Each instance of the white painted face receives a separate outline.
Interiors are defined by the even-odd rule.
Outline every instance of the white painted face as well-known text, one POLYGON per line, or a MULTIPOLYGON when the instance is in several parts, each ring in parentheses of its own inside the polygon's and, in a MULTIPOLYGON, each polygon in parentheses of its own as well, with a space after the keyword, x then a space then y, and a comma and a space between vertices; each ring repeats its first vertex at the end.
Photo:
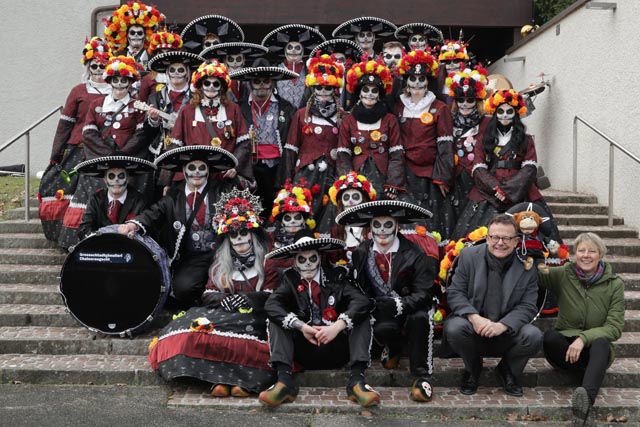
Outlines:
POLYGON ((207 77, 202 82, 202 88, 204 97, 209 100, 213 100, 219 98, 222 88, 222 84, 219 78, 213 77, 207 77))
POLYGON ((131 84, 131 79, 127 77, 117 76, 113 76, 115 77, 111 77, 109 82, 112 87, 113 91, 120 90, 128 90, 131 84))
POLYGON ((342 53, 338 52, 336 52, 333 54, 336 62, 340 64, 345 64, 347 60, 346 55, 342 53))
POLYGON ((416 96, 425 97, 427 90, 428 80, 426 76, 422 75, 410 75, 407 80, 407 87, 411 96, 416 96))
POLYGON ((128 178, 128 174, 126 170, 122 168, 109 168, 105 174, 104 179, 108 189, 109 194, 114 198, 119 198, 125 191, 127 186, 128 178))
POLYGON ((395 47, 385 48, 382 54, 385 65, 392 71, 396 69, 399 61, 402 57, 402 49, 395 47))
POLYGON ((371 229, 374 241, 381 247, 388 247, 393 243, 396 237, 397 225, 397 220, 390 216, 383 216, 379 217, 375 217, 371 222, 371 229))
POLYGON ((409 39, 409 46, 412 51, 415 50, 425 50, 427 45, 427 41, 426 37, 422 34, 413 34, 409 39))
POLYGON ((363 196, 361 191, 357 189, 350 188, 342 192, 341 197, 342 204, 345 209, 361 204, 363 201, 363 196))
POLYGON ((104 81, 102 77, 105 68, 105 64, 100 62, 93 58, 88 64, 88 68, 89 74, 90 79, 95 82, 102 82, 104 81))
POLYGON ((380 93, 378 86, 373 84, 365 84, 361 90, 360 95, 360 100, 363 105, 367 108, 372 108, 378 102, 380 93))
POLYGON ((375 41, 375 34, 371 31, 362 31, 356 35, 356 40, 360 47, 365 51, 372 49, 375 41))
POLYGON ((204 37, 203 42, 203 50, 207 48, 215 45, 220 43, 220 40, 218 36, 214 34, 208 34, 204 37))
POLYGON ((192 191, 201 186, 207 179, 209 171, 208 165, 204 162, 199 160, 195 160, 186 164, 183 168, 183 173, 185 176, 189 189, 192 191))
POLYGON ((132 25, 129 29, 127 33, 128 46, 134 49, 142 49, 144 45, 145 35, 145 30, 142 26, 136 25, 132 25))
POLYGON ((332 100, 334 95, 334 87, 329 85, 323 86, 325 85, 315 85, 314 90, 315 98, 320 101, 324 102, 328 102, 332 100))
POLYGON ((273 82, 270 78, 264 77, 256 77, 251 80, 251 84, 252 92, 253 97, 259 100, 265 100, 271 95, 273 86, 273 82))
POLYGON ((497 116, 498 122, 504 126, 508 126, 511 125, 515 116, 515 108, 510 105, 505 103, 500 105, 496 110, 496 114, 497 116))
POLYGON ((244 66, 244 55, 242 54, 238 54, 236 55, 227 55, 224 62, 227 67, 230 71, 238 70, 244 66))
POLYGON ((456 101, 459 113, 464 116, 469 116, 477 110, 476 98, 457 98, 456 101))
POLYGON ((286 45, 285 50, 285 56, 286 60, 290 63, 296 63, 302 61, 303 48, 302 44, 296 41, 291 41, 286 45))
POLYGON ((302 278, 308 280, 312 280, 318 271, 320 267, 320 253, 316 250, 309 250, 305 251, 301 251, 295 255, 295 267, 299 272, 302 278))
POLYGON ((252 247, 252 236, 250 231, 246 228, 242 228, 237 231, 233 230, 228 233, 231 245, 234 250, 237 254, 242 255, 249 253, 252 247))
POLYGON ((302 229, 303 229, 305 220, 303 214, 300 212, 293 212, 289 213, 285 213, 282 218, 282 224, 284 227, 286 233, 293 234, 302 229))
POLYGON ((188 79, 188 69, 185 64, 178 62, 176 63, 172 63, 167 69, 166 73, 171 83, 175 87, 179 87, 187 83, 188 79))
POLYGON ((447 74, 458 71, 459 70, 463 67, 464 67, 465 62, 460 59, 454 59, 452 60, 446 60, 440 61, 445 64, 445 69, 446 67, 447 74))

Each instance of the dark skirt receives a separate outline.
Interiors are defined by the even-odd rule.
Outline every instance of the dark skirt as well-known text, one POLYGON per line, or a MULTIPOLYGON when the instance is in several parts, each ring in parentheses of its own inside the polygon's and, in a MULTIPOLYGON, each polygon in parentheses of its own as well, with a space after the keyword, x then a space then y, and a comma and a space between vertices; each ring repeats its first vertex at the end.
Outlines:
POLYGON ((406 178, 409 192, 418 205, 430 211, 433 215, 431 218, 426 220, 425 224, 428 231, 440 233, 443 241, 450 239, 456 223, 456 218, 451 199, 451 195, 443 197, 438 185, 434 184, 432 178, 425 178, 416 176, 408 168, 406 178))
POLYGON ((93 177, 82 174, 78 180, 78 184, 76 190, 64 215, 62 227, 58 240, 59 246, 66 249, 78 243, 79 239, 77 235, 78 229, 88 202, 92 194, 101 189, 106 190, 106 185, 103 178, 93 177))
POLYGON ((474 186, 474 182, 466 170, 462 170, 460 174, 455 179, 454 187, 450 194, 453 209, 456 220, 462 215, 469 201, 468 196, 474 186))
POLYGON ((271 386, 276 380, 276 372, 268 366, 270 354, 269 345, 266 339, 266 318, 263 312, 253 313, 228 312, 218 308, 192 307, 185 315, 174 320, 161 331, 158 341, 150 350, 149 359, 151 365, 166 381, 182 377, 189 377, 215 384, 237 385, 252 392, 259 392, 271 386), (208 319, 213 325, 213 330, 209 332, 196 332, 189 329, 195 319, 200 317, 208 319))
POLYGON ((335 167, 326 160, 325 156, 321 156, 320 158, 315 160, 311 167, 308 165, 297 172, 292 180, 295 185, 303 178, 307 183, 306 187, 310 189, 313 197, 311 206, 312 210, 312 216, 318 225, 323 215, 323 212, 330 202, 327 204, 324 203, 324 196, 328 194, 329 189, 337 179, 335 171, 335 167), (323 161, 326 166, 322 171, 319 165, 323 161), (314 188, 317 183, 318 187, 314 188))

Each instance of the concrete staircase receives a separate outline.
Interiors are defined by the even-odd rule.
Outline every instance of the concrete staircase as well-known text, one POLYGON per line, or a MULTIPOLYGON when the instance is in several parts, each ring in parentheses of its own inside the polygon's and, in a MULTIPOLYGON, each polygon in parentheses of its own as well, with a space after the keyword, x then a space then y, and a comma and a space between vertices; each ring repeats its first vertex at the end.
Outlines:
MULTIPOLYGON (((162 325, 157 324, 148 332, 131 340, 97 335, 80 326, 66 310, 58 290, 58 277, 65 254, 44 238, 39 220, 23 222, 24 211, 19 209, 9 213, 9 220, 0 223, 0 383, 71 384, 123 384, 135 386, 162 385, 164 381, 152 371, 147 361, 147 346, 162 325)), ((434 400, 427 404, 416 404, 408 399, 408 388, 411 382, 407 360, 402 359, 400 369, 386 372, 376 360, 367 372, 367 379, 382 395, 384 404, 371 412, 394 414, 411 412, 412 416, 528 420, 538 416, 548 420, 564 420, 570 418, 569 402, 572 390, 578 383, 576 377, 553 370, 540 355, 529 362, 522 382, 527 386, 523 399, 506 396, 498 386, 491 369, 498 361, 490 358, 485 364, 479 393, 474 396, 463 396, 457 390, 463 366, 460 359, 435 359, 434 400)), ((594 231, 604 238, 609 250, 607 258, 625 281, 626 319, 624 332, 616 347, 618 357, 609 370, 596 406, 598 418, 603 419, 609 414, 628 417, 630 423, 639 421, 640 381, 640 242, 637 231, 625 226, 623 218, 616 218, 612 228, 607 227, 606 207, 598 205, 594 196, 546 190, 544 195, 554 214, 565 243, 571 244, 576 235, 583 231, 594 231)), ((295 403, 281 406, 278 411, 360 413, 360 408, 347 400, 345 388, 347 373, 339 371, 311 371, 298 376, 301 392, 295 403)), ((219 399, 208 396, 208 385, 192 382, 169 383, 173 390, 169 404, 176 407, 193 406, 224 408, 258 408, 257 399, 219 399)), ((538 326, 544 330, 552 327, 553 319, 537 320, 538 326)))

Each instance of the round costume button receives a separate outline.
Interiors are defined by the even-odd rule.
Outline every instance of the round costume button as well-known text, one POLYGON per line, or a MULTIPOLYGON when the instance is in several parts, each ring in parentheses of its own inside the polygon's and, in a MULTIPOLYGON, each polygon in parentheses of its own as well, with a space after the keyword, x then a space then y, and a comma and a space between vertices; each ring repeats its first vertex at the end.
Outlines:
POLYGON ((322 132, 322 128, 320 126, 316 126, 314 129, 314 133, 318 135, 320 135, 322 132))
POLYGON ((400 123, 405 123, 407 119, 407 118, 403 116, 403 117, 400 118, 400 123))
POLYGON ((385 142, 388 140, 388 135, 386 134, 382 134, 381 139, 384 143, 385 142))
POLYGON ((279 122, 284 123, 286 119, 285 118, 283 115, 280 115, 278 119, 279 122))
POLYGON ((339 129, 337 127, 333 127, 332 130, 333 134, 337 135, 339 133, 339 129))
POLYGON ((470 161, 473 161, 475 157, 474 153, 470 153, 467 157, 470 161))
POLYGON ((383 146, 379 146, 378 151, 381 155, 382 154, 385 152, 385 148, 383 146))
POLYGON ((332 294, 330 297, 329 295, 328 301, 328 305, 333 306, 335 303, 335 298, 332 294))
POLYGON ((464 156, 465 152, 464 154, 464 151, 461 149, 457 151, 457 155, 460 157, 464 156))
POLYGON ((226 120, 224 123, 225 126, 230 126, 232 125, 232 121, 230 120, 226 120))
POLYGON ((218 129, 220 129, 224 128, 224 122, 220 121, 218 121, 216 125, 218 129))
POLYGON ((122 120, 122 114, 117 114, 119 115, 116 115, 115 119, 119 121, 120 120, 122 120))
POLYGON ((266 120, 271 121, 275 118, 274 117, 272 114, 268 114, 266 117, 266 120))
POLYGON ((352 144, 355 144, 357 142, 357 138, 355 137, 351 137, 350 139, 352 144))
POLYGON ((375 149, 377 148, 377 144, 375 143, 370 143, 369 146, 371 149, 375 149))
POLYGON ((358 143, 363 143, 365 140, 366 139, 362 136, 361 135, 358 139, 358 143))
POLYGON ((200 235, 197 233, 193 233, 192 236, 192 240, 196 242, 198 242, 200 239, 200 235))
POLYGON ((111 126, 112 122, 108 120, 106 120, 104 125, 107 126, 111 126))
POLYGON ((112 125, 114 129, 119 129, 121 126, 120 122, 114 122, 116 123, 112 123, 114 124, 112 125))
POLYGON ((174 221, 173 226, 174 229, 179 231, 182 226, 181 222, 179 221, 174 221))

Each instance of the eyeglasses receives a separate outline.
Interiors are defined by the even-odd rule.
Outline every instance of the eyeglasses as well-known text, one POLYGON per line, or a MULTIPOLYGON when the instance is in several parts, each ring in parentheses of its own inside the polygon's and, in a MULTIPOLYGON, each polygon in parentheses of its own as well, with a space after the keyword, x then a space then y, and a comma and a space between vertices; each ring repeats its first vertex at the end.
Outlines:
POLYGON ((202 86, 207 88, 211 86, 215 89, 219 89, 221 87, 221 83, 217 80, 212 80, 214 81, 208 80, 204 80, 202 84, 204 85, 202 86))
POLYGON ((118 84, 123 83, 121 84, 128 83, 129 79, 128 77, 116 76, 111 78, 110 83, 114 84, 118 84))
POLYGON ((509 244, 512 240, 518 239, 518 236, 505 236, 487 235, 488 239, 493 243, 498 243, 501 239, 505 244, 509 244))
POLYGON ((315 87, 314 85, 314 90, 317 91, 333 92, 334 88, 333 86, 325 85, 316 85, 315 87))
POLYGON ((128 32, 129 36, 136 36, 140 37, 144 35, 144 31, 142 30, 131 30, 128 32))
POLYGON ((170 67, 168 70, 169 73, 173 74, 178 73, 178 74, 182 74, 186 72, 186 68, 184 67, 180 67, 176 68, 174 67, 170 67))
POLYGON ((239 236, 245 237, 246 236, 249 234, 249 230, 245 229, 240 229, 239 231, 233 230, 229 231, 229 235, 231 238, 235 238, 239 236))
POLYGON ((309 258, 303 257, 305 256, 299 255, 297 258, 297 262, 300 264, 304 264, 308 261, 311 263, 316 263, 318 260, 318 256, 314 254, 315 255, 311 255, 309 258))
POLYGON ((394 59, 398 60, 401 59, 402 55, 400 54, 396 54, 384 53, 383 57, 384 57, 385 60, 389 60, 394 59))
POLYGON ((93 70, 97 70, 98 68, 104 70, 105 68, 105 64, 96 64, 94 63, 90 65, 90 68, 93 70))
POLYGON ((264 85, 266 86, 270 85, 271 81, 271 79, 269 78, 256 78, 252 79, 252 84, 255 86, 264 85))

